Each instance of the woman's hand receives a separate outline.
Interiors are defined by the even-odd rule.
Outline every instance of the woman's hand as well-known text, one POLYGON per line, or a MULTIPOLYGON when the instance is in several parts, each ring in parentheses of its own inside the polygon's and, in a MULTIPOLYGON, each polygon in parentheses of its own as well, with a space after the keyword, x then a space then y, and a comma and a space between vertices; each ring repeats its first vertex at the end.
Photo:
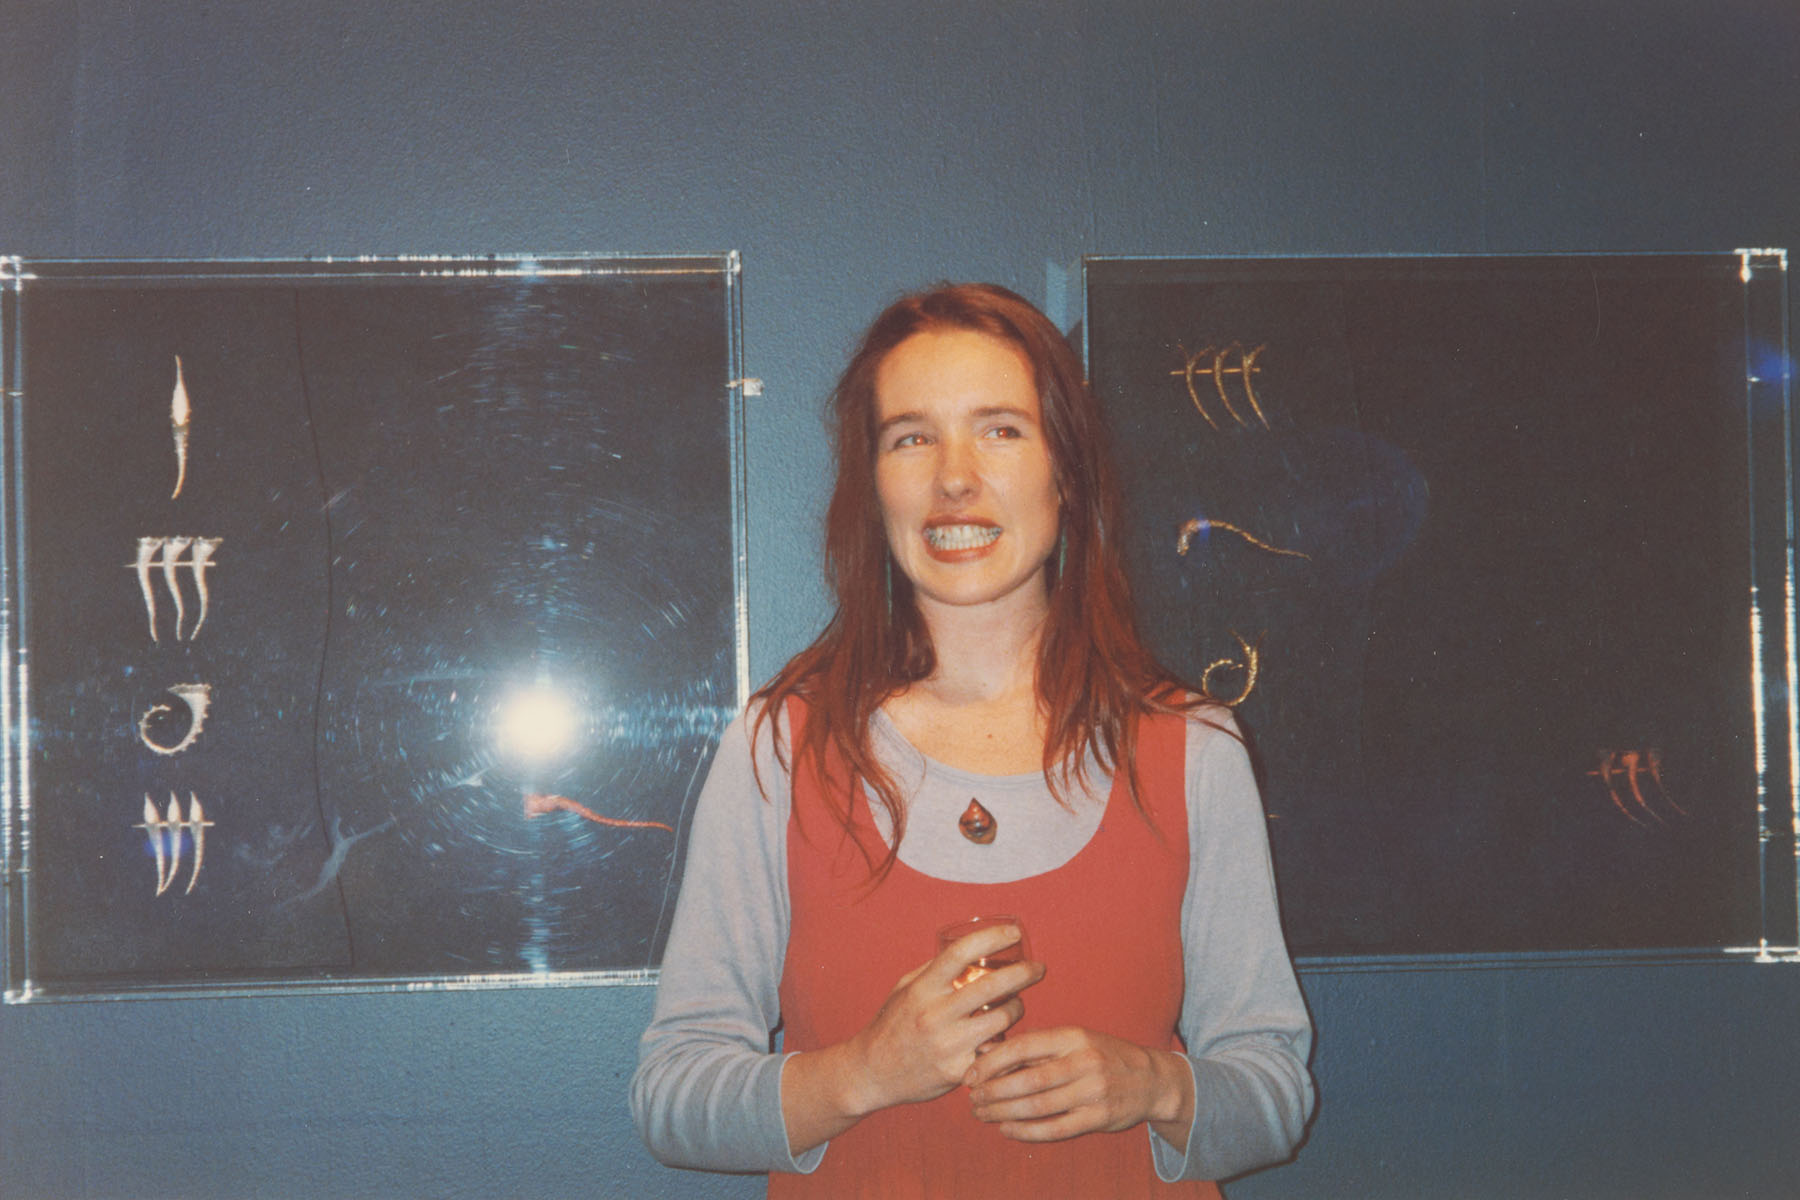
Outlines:
POLYGON ((1183 1057, 1169 1051, 1149 1049, 1115 1037, 1074 1026, 1019 1035, 982 1052, 964 1080, 970 1085, 974 1116, 997 1125, 1002 1136, 1029 1142, 1056 1141, 1095 1131, 1120 1131, 1147 1120, 1170 1145, 1185 1149, 1194 1106, 1192 1072, 1183 1057))
POLYGON ((982 928, 956 941, 900 979, 870 1023, 844 1043, 791 1057, 783 1071, 783 1110, 791 1152, 798 1155, 836 1135, 870 1113, 899 1104, 931 1100, 963 1083, 981 1047, 1000 1035, 1023 1015, 1019 993, 1043 977, 1044 965, 1027 961, 996 968, 957 989, 952 983, 978 960, 1020 940, 1018 926, 982 928))

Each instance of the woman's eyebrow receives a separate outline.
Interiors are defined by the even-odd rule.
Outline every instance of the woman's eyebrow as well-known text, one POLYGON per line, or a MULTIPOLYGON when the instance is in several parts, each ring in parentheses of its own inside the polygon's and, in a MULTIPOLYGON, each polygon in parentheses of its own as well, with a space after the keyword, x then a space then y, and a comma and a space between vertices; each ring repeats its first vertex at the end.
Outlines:
POLYGON ((1035 423, 1037 418, 1030 411, 1014 406, 991 406, 974 410, 972 415, 978 419, 986 419, 994 417, 1009 416, 1028 422, 1035 423))
POLYGON ((922 421, 924 417, 923 413, 915 410, 895 414, 879 422, 876 432, 878 436, 884 433, 894 426, 911 422, 922 421))

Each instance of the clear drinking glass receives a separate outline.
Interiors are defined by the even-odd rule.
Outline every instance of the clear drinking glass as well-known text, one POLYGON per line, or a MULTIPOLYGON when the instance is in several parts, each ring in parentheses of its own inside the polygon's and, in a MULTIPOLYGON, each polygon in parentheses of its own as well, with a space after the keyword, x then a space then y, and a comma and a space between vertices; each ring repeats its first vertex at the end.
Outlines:
MULTIPOLYGON (((979 916, 941 927, 937 936, 938 948, 940 952, 956 941, 976 931, 993 926, 1014 925, 1021 930, 1019 941, 973 960, 952 982, 952 987, 959 989, 1002 966, 1024 961, 1029 957, 1023 922, 1017 916, 997 914, 979 916)), ((1006 997, 983 1007, 982 1012, 1011 998, 1006 997)))

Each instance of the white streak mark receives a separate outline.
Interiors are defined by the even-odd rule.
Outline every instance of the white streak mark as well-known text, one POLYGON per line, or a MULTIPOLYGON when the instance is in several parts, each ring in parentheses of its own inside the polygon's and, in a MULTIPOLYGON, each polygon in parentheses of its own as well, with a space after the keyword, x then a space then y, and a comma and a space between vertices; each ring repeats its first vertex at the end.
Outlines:
POLYGON ((150 633, 153 642, 160 642, 156 627, 156 608, 150 570, 164 539, 155 537, 139 537, 136 560, 134 565, 147 611, 150 633))
POLYGON ((175 355, 177 375, 171 401, 171 420, 178 474, 171 499, 178 498, 184 485, 187 467, 188 438, 190 422, 190 403, 184 380, 180 355, 175 355))
POLYGON ((179 560, 193 542, 189 537, 170 537, 164 542, 161 562, 165 583, 173 599, 175 610, 175 622, 174 637, 176 641, 182 640, 181 630, 185 615, 178 579, 179 560))
POLYGON ((199 609, 196 622, 187 640, 193 641, 207 617, 209 594, 206 582, 205 573, 211 563, 212 556, 222 543, 222 538, 194 538, 191 561, 198 597, 199 609))
POLYGON ((197 881, 203 863, 205 830, 211 823, 204 820, 203 809, 195 793, 190 792, 188 819, 193 834, 195 855, 190 881, 183 894, 191 894, 197 881))

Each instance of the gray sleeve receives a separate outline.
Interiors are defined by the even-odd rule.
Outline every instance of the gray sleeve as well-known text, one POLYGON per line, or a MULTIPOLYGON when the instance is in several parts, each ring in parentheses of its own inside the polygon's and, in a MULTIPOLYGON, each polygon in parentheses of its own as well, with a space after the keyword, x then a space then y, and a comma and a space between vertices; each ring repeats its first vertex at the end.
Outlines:
POLYGON ((760 745, 751 749, 749 717, 741 716, 726 729, 696 807, 681 890, 664 957, 652 1021, 640 1040, 638 1064, 631 1083, 631 1107, 638 1132, 652 1154, 666 1165, 728 1171, 810 1171, 824 1157, 821 1146, 796 1159, 789 1151, 780 1098, 783 1056, 771 1052, 772 1032, 779 1022, 778 991, 789 928, 789 904, 786 889, 786 829, 790 803, 789 777, 775 758, 766 725, 760 745), (762 787, 753 771, 753 752, 762 787))
POLYGON ((1185 1156, 1151 1132, 1157 1170, 1162 1179, 1224 1179, 1292 1157, 1315 1105, 1313 1082, 1307 1066, 1313 1032, 1281 932, 1263 810, 1247 753, 1233 736, 1190 720, 1187 743, 1187 789, 1190 865, 1182 919, 1186 981, 1180 1025, 1195 1083, 1195 1110, 1185 1156))

